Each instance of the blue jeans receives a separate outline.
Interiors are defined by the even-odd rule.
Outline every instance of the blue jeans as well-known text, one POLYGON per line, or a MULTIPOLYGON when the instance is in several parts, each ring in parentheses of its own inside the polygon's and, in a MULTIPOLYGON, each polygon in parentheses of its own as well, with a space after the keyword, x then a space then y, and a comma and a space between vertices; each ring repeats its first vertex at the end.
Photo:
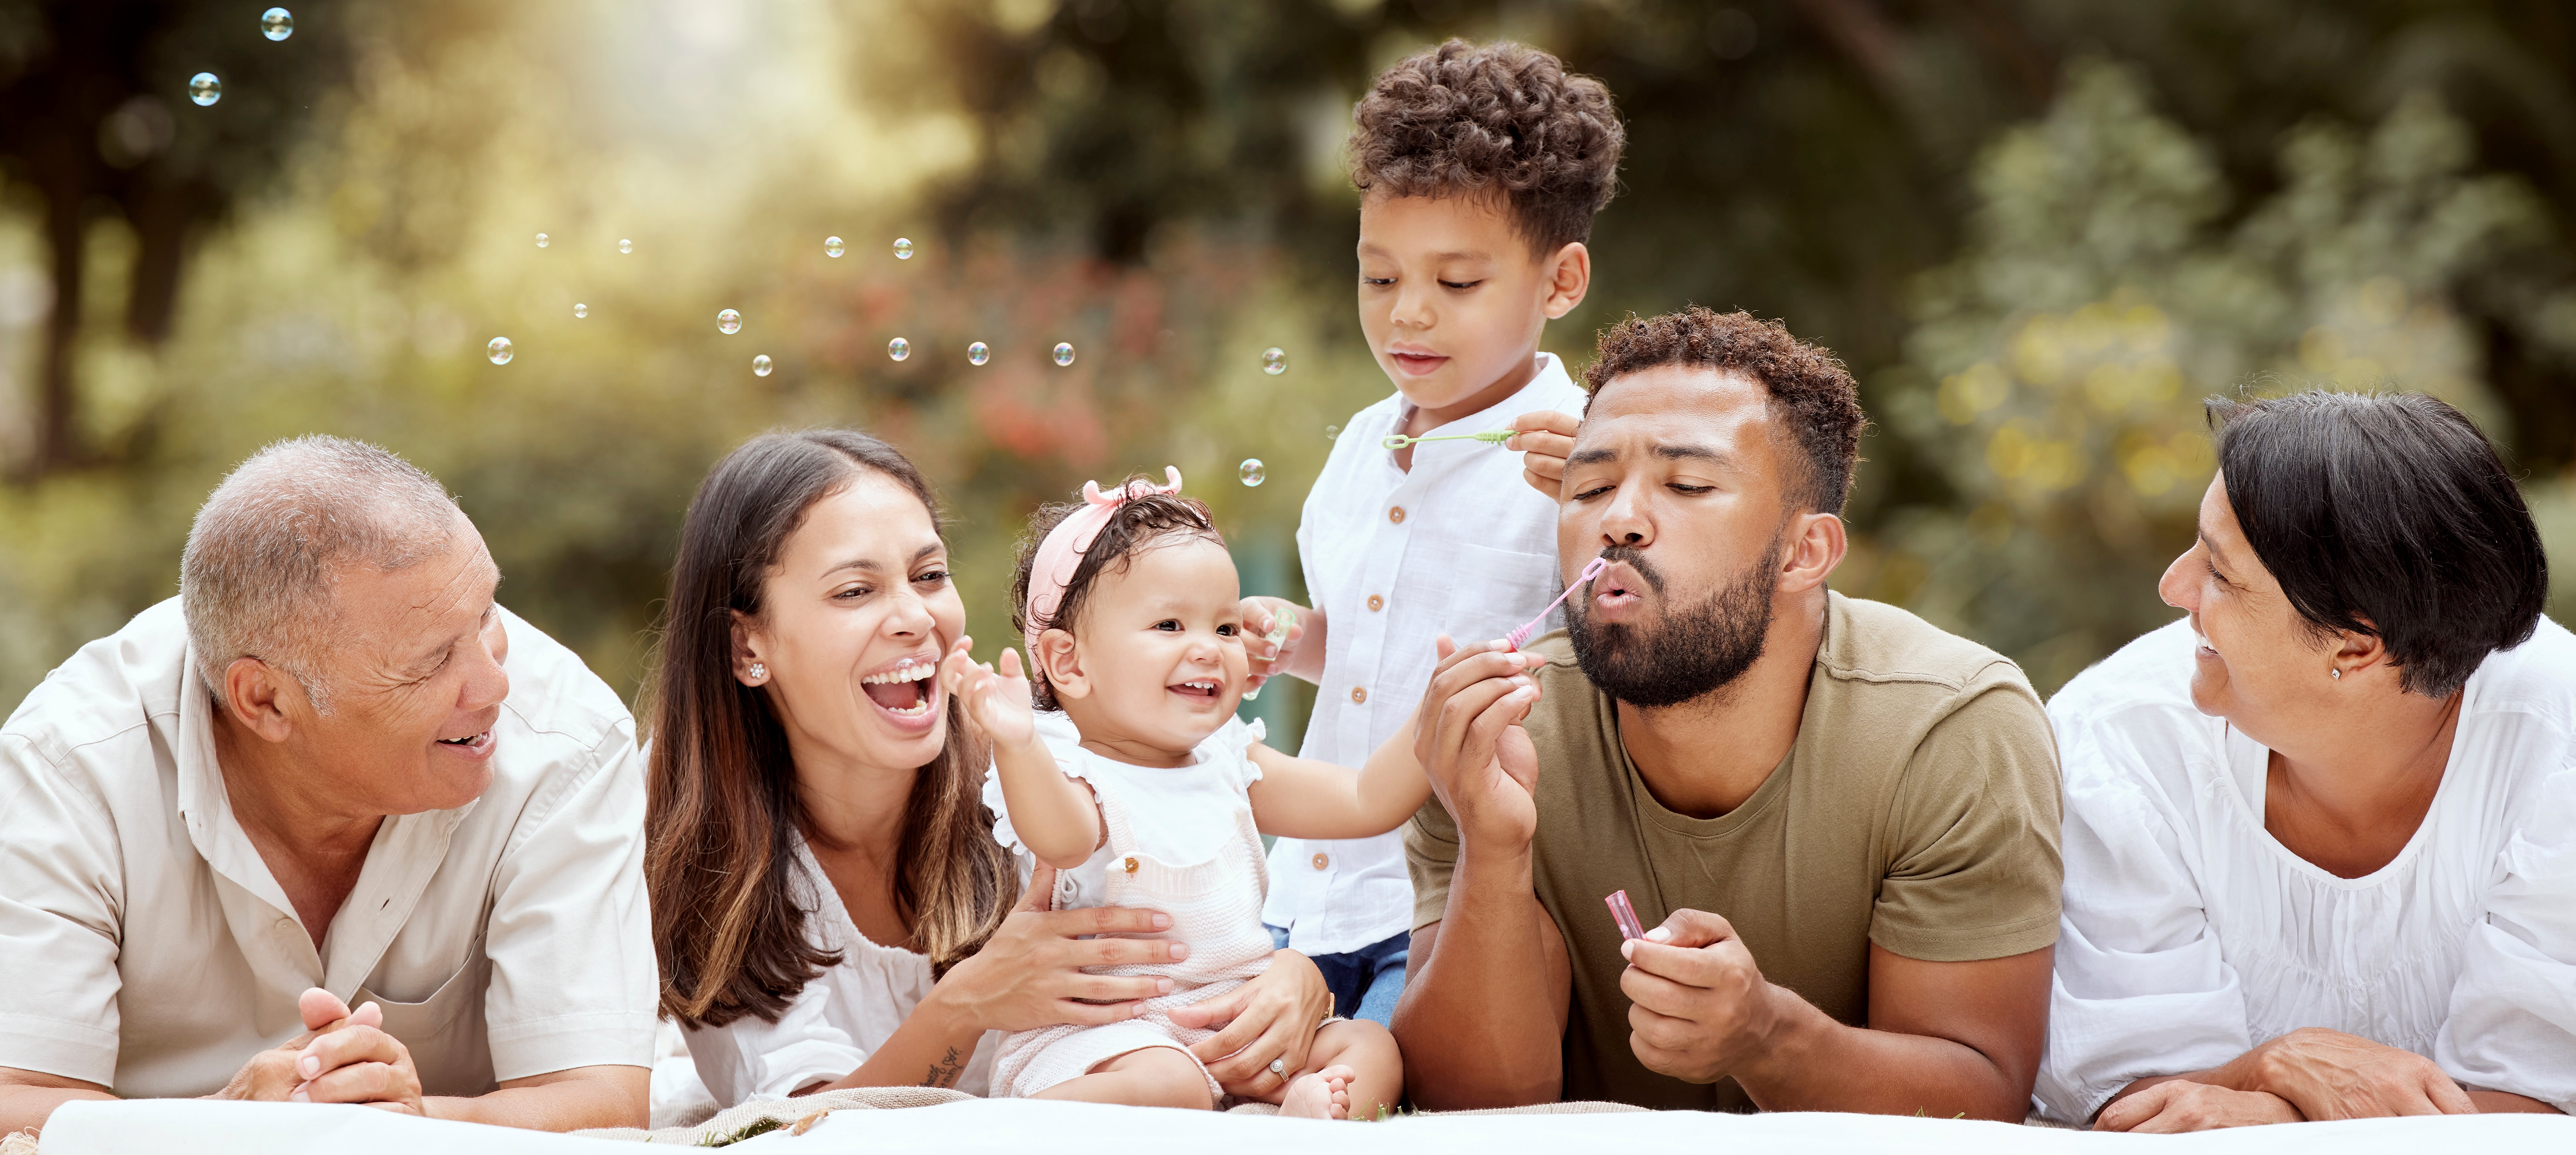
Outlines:
MULTIPOLYGON (((1371 1020, 1382 1026, 1391 1026, 1391 1014, 1403 990, 1410 943, 1410 932, 1402 932, 1349 953, 1311 956, 1334 998, 1336 1012, 1346 1018, 1371 1020)), ((1277 948, 1288 947, 1289 930, 1265 924, 1277 948)))

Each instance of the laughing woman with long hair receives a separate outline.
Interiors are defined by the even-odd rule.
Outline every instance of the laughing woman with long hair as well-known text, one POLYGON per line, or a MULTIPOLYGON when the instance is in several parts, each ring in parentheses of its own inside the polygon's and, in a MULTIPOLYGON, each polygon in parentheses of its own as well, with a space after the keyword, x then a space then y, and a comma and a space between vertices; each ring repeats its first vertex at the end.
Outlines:
MULTIPOLYGON (((647 871, 665 1014, 682 1025, 699 1072, 720 1105, 853 1086, 928 1085, 985 1093, 995 1032, 1132 1018, 1161 979, 1096 974, 1084 969, 1171 961, 1187 948, 1149 936, 1169 923, 1158 911, 1110 908, 1049 912, 1052 871, 1040 871, 1027 886, 979 797, 990 755, 931 674, 968 640, 931 486, 900 452, 863 432, 823 430, 758 436, 729 454, 703 482, 687 514, 646 710, 651 729, 647 871)), ((1296 1071, 1328 1006, 1323 979, 1303 956, 1283 950, 1263 978, 1205 1006, 1204 1025, 1232 1024, 1197 1049, 1229 1091, 1253 1096, 1276 1088, 1271 1061, 1296 1071)))

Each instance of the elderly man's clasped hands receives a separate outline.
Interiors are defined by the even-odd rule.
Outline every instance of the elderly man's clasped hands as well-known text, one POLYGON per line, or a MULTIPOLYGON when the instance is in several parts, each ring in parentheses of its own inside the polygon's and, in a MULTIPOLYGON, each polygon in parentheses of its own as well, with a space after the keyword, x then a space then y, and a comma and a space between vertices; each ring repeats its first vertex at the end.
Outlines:
POLYGON ((299 997, 299 1009, 308 1032, 278 1047, 254 1055, 223 1089, 205 1098, 223 1100, 312 1102, 360 1104, 417 1116, 425 1114, 420 1080, 406 1047, 383 1029, 383 1010, 371 1001, 352 1011, 343 1000, 320 988, 309 988, 299 997))

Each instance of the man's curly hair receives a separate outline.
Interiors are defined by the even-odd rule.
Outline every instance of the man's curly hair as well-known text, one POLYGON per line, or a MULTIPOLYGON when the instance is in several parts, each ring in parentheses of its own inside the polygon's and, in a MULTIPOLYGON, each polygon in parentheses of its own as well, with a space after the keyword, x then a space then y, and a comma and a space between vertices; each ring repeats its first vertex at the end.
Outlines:
POLYGON ((1480 47, 1453 39, 1399 62, 1385 71, 1356 107, 1349 151, 1353 183, 1364 193, 1398 196, 1503 195, 1519 231, 1542 256, 1571 242, 1588 241, 1594 216, 1611 200, 1625 135, 1608 88, 1597 79, 1567 72, 1555 55, 1507 41, 1480 47))
POLYGON ((1861 437, 1867 423, 1853 378, 1833 352, 1794 338, 1780 322, 1759 320, 1742 311, 1722 314, 1698 305, 1682 311, 1644 319, 1633 315, 1600 332, 1595 360, 1585 370, 1586 415, 1607 385, 1626 375, 1670 364, 1737 372, 1763 384, 1770 396, 1770 410, 1792 437, 1801 460, 1782 488, 1791 507, 1839 515, 1846 504, 1861 437))
MULTIPOLYGON (((1084 501, 1044 504, 1033 515, 1019 544, 1011 592, 1013 625, 1030 643, 1050 628, 1074 629, 1103 575, 1125 572, 1136 554, 1196 537, 1224 545, 1207 507, 1196 499, 1176 494, 1156 493, 1121 502, 1078 562, 1052 615, 1043 621, 1030 620, 1027 609, 1037 552, 1050 532, 1071 515, 1087 507, 1084 501)), ((1032 661, 1028 674, 1034 703, 1040 710, 1062 709, 1042 669, 1032 661)), ((1148 477, 1132 474, 1121 487, 1153 483, 1148 477)))

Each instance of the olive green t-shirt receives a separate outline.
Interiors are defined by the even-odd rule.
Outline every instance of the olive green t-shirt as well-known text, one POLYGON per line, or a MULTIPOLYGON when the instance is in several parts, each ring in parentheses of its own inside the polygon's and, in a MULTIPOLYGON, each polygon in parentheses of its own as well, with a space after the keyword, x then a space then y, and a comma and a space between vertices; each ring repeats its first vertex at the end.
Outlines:
MULTIPOLYGON (((1623 748, 1613 703, 1584 677, 1562 632, 1527 647, 1550 660, 1534 674, 1545 692, 1524 725, 1538 754, 1533 889, 1564 938, 1572 966, 1571 1008, 1563 1040, 1563 1099, 1618 1101, 1652 1108, 1748 1111, 1755 1108, 1731 1078, 1700 1086, 1646 1070, 1632 1052, 1619 935, 1603 897, 1623 888, 1649 929, 1680 908, 1710 911, 1728 919, 1768 980, 1794 991, 1843 1024, 1867 1025, 1867 943, 1915 960, 1954 961, 2007 957, 2051 945, 2059 934, 2060 800, 2053 736, 2039 700, 2013 662, 1892 606, 1832 595, 1797 738, 1786 758, 1740 807, 1713 819, 1684 816, 1657 802, 1623 748)), ((1435 796, 1405 829, 1419 928, 1442 920, 1458 848, 1456 825, 1435 796)), ((1496 1014, 1549 1013, 1543 1008, 1495 1008, 1496 1014)))

